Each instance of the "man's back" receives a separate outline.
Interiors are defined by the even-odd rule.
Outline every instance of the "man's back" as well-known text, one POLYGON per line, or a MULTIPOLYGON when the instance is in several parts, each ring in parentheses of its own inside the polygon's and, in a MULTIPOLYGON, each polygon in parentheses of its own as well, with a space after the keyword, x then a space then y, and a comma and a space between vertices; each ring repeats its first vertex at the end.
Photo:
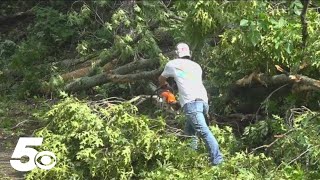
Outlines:
POLYGON ((168 62, 162 75, 166 77, 173 77, 175 80, 178 86, 179 92, 179 98, 181 106, 185 105, 184 104, 196 99, 196 98, 200 98, 206 102, 208 102, 207 92, 206 91, 204 85, 203 87, 202 78, 202 70, 199 64, 198 64, 193 61, 186 59, 175 59, 168 62))

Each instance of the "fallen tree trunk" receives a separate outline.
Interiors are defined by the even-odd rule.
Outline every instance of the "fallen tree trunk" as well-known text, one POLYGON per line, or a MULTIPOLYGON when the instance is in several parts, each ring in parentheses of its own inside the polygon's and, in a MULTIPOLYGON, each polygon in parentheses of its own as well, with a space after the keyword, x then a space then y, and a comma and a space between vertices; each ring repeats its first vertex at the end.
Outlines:
MULTIPOLYGON (((62 75, 61 76, 65 83, 71 80, 83 77, 89 75, 93 68, 91 65, 83 68, 81 68, 76 70, 68 73, 66 73, 62 75)), ((113 69, 117 61, 117 59, 115 59, 110 62, 104 65, 102 69, 103 69, 104 72, 108 72, 112 69, 113 69)))
POLYGON ((111 73, 119 74, 123 74, 134 71, 134 70, 141 69, 153 66, 155 63, 156 62, 148 59, 139 59, 141 60, 137 60, 124 65, 117 68, 113 70, 111 70, 111 73))
MULTIPOLYGON (((134 61, 119 67, 113 70, 111 70, 115 67, 117 60, 118 59, 114 59, 103 66, 103 72, 105 72, 115 74, 124 74, 128 72, 131 72, 138 69, 142 69, 147 67, 151 67, 154 63, 153 61, 147 59, 143 59, 136 61, 134 61)), ((80 78, 89 75, 92 70, 95 67, 89 66, 84 68, 78 69, 74 71, 61 75, 61 76, 65 82, 70 81, 70 80, 80 78)))
POLYGON ((106 72, 89 77, 84 77, 76 80, 66 85, 65 90, 69 92, 73 92, 78 91, 83 89, 87 89, 98 85, 101 85, 110 81, 119 82, 129 82, 134 80, 138 80, 140 76, 145 77, 147 77, 147 75, 151 76, 152 74, 153 73, 150 74, 143 72, 135 74, 126 74, 134 71, 150 67, 152 67, 155 63, 155 61, 146 59, 140 59, 142 60, 134 61, 119 67, 109 72, 106 72), (121 75, 125 75, 126 76, 121 76, 121 75), (128 77, 131 76, 133 77, 128 77))
POLYGON ((56 64, 59 66, 65 67, 67 68, 78 65, 79 64, 81 64, 85 62, 93 59, 99 56, 98 55, 97 53, 93 53, 95 54, 91 54, 85 57, 83 57, 76 59, 66 59, 61 61, 56 64))
POLYGON ((271 76, 269 76, 263 73, 258 73, 254 72, 251 74, 241 79, 236 81, 236 85, 242 87, 250 85, 254 82, 257 82, 265 86, 285 84, 289 83, 295 85, 292 87, 294 87, 293 91, 296 92, 304 91, 309 90, 315 90, 319 91, 320 89, 320 81, 303 75, 289 75, 283 74, 271 76))
POLYGON ((270 98, 270 96, 276 92, 275 97, 281 98, 286 96, 291 93, 297 93, 313 91, 320 91, 320 81, 303 75, 291 75, 287 72, 283 72, 286 74, 280 74, 271 76, 263 73, 254 72, 238 80, 228 88, 225 96, 224 103, 228 105, 234 112, 238 112, 246 114, 255 113, 263 113, 263 109, 261 109, 261 105, 266 101, 264 97, 270 98))
POLYGON ((69 84, 65 87, 65 91, 70 92, 76 92, 78 91, 87 89, 95 86, 104 84, 108 82, 115 82, 122 83, 131 82, 143 79, 152 79, 159 75, 160 75, 161 71, 160 69, 156 69, 151 71, 147 71, 131 74, 127 74, 123 75, 115 74, 104 73, 100 74, 90 77, 85 77, 77 80, 69 84))
POLYGON ((61 76, 64 82, 67 82, 73 79, 79 78, 85 76, 87 76, 90 71, 93 68, 90 66, 88 67, 87 67, 79 69, 76 70, 62 75, 61 76))
POLYGON ((130 74, 122 75, 111 75, 110 78, 113 82, 118 82, 122 83, 131 82, 138 80, 147 79, 153 79, 158 76, 159 76, 162 71, 162 69, 155 69, 155 70, 139 72, 139 73, 130 74))

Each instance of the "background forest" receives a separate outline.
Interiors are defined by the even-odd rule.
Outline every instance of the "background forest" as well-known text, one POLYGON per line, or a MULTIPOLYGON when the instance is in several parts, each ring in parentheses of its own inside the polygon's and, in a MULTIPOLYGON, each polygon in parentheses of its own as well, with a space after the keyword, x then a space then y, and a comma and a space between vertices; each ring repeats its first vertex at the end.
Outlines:
POLYGON ((0 179, 14 179, 19 177, 25 179, 175 179, 320 179, 320 114, 320 2, 316 0, 250 1, 213 0, 209 1, 163 0, 101 0, 97 1, 73 0, 63 0, 0 1, 0 160, 0 179), (204 72, 204 83, 210 96, 210 127, 221 146, 225 161, 221 166, 210 167, 203 141, 198 151, 191 150, 189 145, 190 138, 184 135, 183 130, 185 120, 182 114, 158 106, 153 97, 158 77, 166 63, 175 56, 175 45, 180 42, 187 42, 192 50, 193 60, 200 64, 204 72), (44 142, 37 150, 54 152, 58 160, 56 166, 49 171, 38 169, 17 175, 8 163, 19 136, 44 137, 44 142))

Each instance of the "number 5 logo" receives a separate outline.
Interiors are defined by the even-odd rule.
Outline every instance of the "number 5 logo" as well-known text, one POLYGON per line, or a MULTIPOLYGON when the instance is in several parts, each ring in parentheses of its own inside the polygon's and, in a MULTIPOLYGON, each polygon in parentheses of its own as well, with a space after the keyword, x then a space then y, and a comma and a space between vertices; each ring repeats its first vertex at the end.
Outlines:
POLYGON ((42 144, 43 138, 25 137, 20 137, 11 158, 14 159, 18 159, 16 160, 10 160, 10 163, 12 167, 18 171, 30 171, 37 167, 48 170, 54 167, 56 163, 56 157, 52 152, 48 151, 43 151, 39 153, 38 152, 38 151, 32 148, 26 146, 39 146, 42 144), (24 155, 28 157, 28 161, 23 163, 22 164, 21 159, 24 155), (40 158, 41 163, 37 162, 37 159, 42 156, 41 160, 40 158), (51 164, 51 156, 54 160, 53 164, 52 162, 51 164))

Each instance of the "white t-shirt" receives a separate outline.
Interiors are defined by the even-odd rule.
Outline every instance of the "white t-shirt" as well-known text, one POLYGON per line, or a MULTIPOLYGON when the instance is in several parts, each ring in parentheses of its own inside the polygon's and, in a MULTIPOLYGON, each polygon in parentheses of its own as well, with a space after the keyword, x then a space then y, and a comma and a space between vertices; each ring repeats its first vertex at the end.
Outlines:
POLYGON ((202 70, 199 64, 198 64, 191 60, 185 59, 175 59, 170 61, 166 64, 166 65, 164 70, 161 75, 167 78, 169 77, 173 77, 177 84, 179 92, 179 99, 181 106, 182 108, 184 104, 194 100, 197 98, 200 98, 206 102, 208 102, 207 92, 202 82, 202 70))

